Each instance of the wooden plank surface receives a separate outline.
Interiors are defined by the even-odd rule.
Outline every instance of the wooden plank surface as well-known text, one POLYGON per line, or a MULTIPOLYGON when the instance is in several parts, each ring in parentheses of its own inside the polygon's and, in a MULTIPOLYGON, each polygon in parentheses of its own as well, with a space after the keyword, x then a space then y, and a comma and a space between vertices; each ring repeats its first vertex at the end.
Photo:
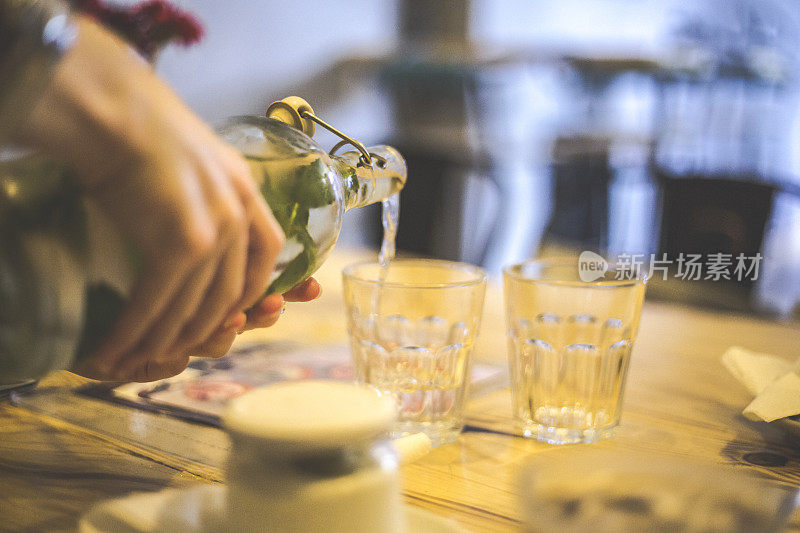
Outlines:
MULTIPOLYGON (((725 371, 718 359, 731 344, 772 353, 794 360, 800 355, 800 328, 795 324, 785 324, 647 302, 631 364, 622 423, 614 439, 590 446, 624 452, 628 449, 737 465, 781 482, 800 486, 800 446, 777 428, 745 420, 740 411, 751 400, 745 390, 725 371)), ((135 491, 222 481, 223 473, 217 468, 196 464, 3 403, 0 407, 0 530, 19 531, 70 531, 80 517, 94 502, 135 491)), ((468 409, 468 428, 455 444, 440 447, 417 462, 402 469, 406 501, 455 520, 471 531, 508 531, 518 528, 517 477, 521 468, 533 455, 547 453, 580 454, 583 446, 556 447, 516 436, 508 389, 471 400, 468 409)), ((358 255, 338 253, 328 261, 319 276, 325 290, 321 299, 309 304, 291 304, 279 324, 269 330, 244 334, 242 341, 284 338, 322 344, 346 342, 339 275, 342 265, 358 255)), ((501 293, 495 284, 488 291, 483 327, 474 357, 504 362, 506 358, 501 293)), ((41 386, 75 385, 84 381, 68 373, 57 373, 41 386)), ((795 514, 791 531, 800 531, 800 518, 795 514)))

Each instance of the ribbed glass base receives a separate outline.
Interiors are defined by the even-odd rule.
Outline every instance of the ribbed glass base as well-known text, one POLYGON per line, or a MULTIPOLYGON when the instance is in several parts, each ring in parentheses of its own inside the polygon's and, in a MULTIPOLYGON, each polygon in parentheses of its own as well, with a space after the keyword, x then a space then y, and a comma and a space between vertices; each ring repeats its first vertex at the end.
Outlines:
POLYGON ((582 429, 551 427, 532 422, 523 424, 522 431, 523 436, 552 444, 587 444, 614 437, 615 432, 615 425, 598 428, 582 429))

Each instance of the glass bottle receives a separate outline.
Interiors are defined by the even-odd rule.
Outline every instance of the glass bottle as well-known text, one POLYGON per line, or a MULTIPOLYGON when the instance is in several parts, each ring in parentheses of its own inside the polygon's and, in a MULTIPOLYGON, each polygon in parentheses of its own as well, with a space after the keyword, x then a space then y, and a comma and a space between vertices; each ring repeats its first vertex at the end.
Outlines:
MULTIPOLYGON (((140 256, 109 219, 85 196, 65 168, 36 153, 22 157, 0 158, 0 384, 38 378, 53 370, 68 368, 93 351, 117 318, 142 268, 140 256)), ((401 155, 388 145, 367 148, 318 119, 305 101, 292 96, 269 107, 268 115, 276 118, 245 116, 230 118, 216 129, 222 138, 240 150, 251 167, 252 175, 286 235, 286 243, 277 260, 275 272, 265 295, 285 291, 312 275, 326 259, 338 238, 344 212, 383 200, 401 191, 406 179, 406 165, 401 155), (316 122, 344 138, 328 154, 310 138, 316 122), (357 149, 335 155, 336 150, 349 143, 357 149)))

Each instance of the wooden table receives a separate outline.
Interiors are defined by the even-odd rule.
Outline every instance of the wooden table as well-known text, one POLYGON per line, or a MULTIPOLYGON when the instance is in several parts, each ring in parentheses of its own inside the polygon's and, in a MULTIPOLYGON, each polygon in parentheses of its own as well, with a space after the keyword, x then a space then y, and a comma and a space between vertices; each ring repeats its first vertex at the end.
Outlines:
MULTIPOLYGON (((711 462, 739 465, 784 483, 800 485, 800 446, 774 427, 748 421, 740 413, 751 397, 720 365, 720 355, 733 344, 794 359, 800 355, 800 327, 791 325, 647 302, 631 364, 622 423, 615 438, 590 446, 692 457, 711 462)), ((220 469, 163 454, 3 402, 0 406, 0 529, 35 531, 72 531, 81 515, 96 501, 136 491, 223 481, 220 469)), ((510 394, 506 388, 472 400, 468 408, 468 427, 456 444, 440 447, 416 463, 403 467, 405 500, 459 522, 472 531, 508 531, 518 527, 516 475, 531 454, 580 454, 584 446, 558 447, 516 437, 510 415, 510 394)), ((340 252, 328 261, 318 276, 324 286, 324 296, 311 304, 292 304, 278 325, 266 331, 246 333, 244 341, 259 337, 299 339, 316 343, 344 343, 345 339, 339 273, 344 262, 353 260, 353 255, 340 252)), ((480 359, 506 361, 501 293, 497 285, 488 290, 484 321, 475 356, 480 359)), ((47 378, 40 387, 65 387, 84 381, 64 371, 47 378)), ((794 514, 791 530, 800 531, 800 515, 794 514)))

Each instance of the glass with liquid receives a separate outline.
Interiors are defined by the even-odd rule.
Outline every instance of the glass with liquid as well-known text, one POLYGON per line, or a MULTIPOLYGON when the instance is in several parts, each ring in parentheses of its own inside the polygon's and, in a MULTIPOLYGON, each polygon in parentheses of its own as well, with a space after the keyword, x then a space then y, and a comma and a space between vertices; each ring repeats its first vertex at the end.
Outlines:
POLYGON ((621 272, 613 267, 597 274, 596 280, 582 281, 576 261, 530 261, 504 268, 504 286, 508 332, 509 364, 515 417, 524 435, 554 444, 587 443, 610 437, 620 420, 625 380, 644 298, 646 278, 637 272, 621 272))
POLYGON ((449 443, 456 439, 463 425, 464 408, 470 371, 470 357, 481 316, 487 276, 481 269, 467 264, 444 261, 403 259, 393 260, 383 267, 377 262, 352 265, 343 270, 344 294, 348 317, 348 327, 357 379, 393 396, 399 416, 393 430, 393 437, 425 431, 435 445, 449 443))

